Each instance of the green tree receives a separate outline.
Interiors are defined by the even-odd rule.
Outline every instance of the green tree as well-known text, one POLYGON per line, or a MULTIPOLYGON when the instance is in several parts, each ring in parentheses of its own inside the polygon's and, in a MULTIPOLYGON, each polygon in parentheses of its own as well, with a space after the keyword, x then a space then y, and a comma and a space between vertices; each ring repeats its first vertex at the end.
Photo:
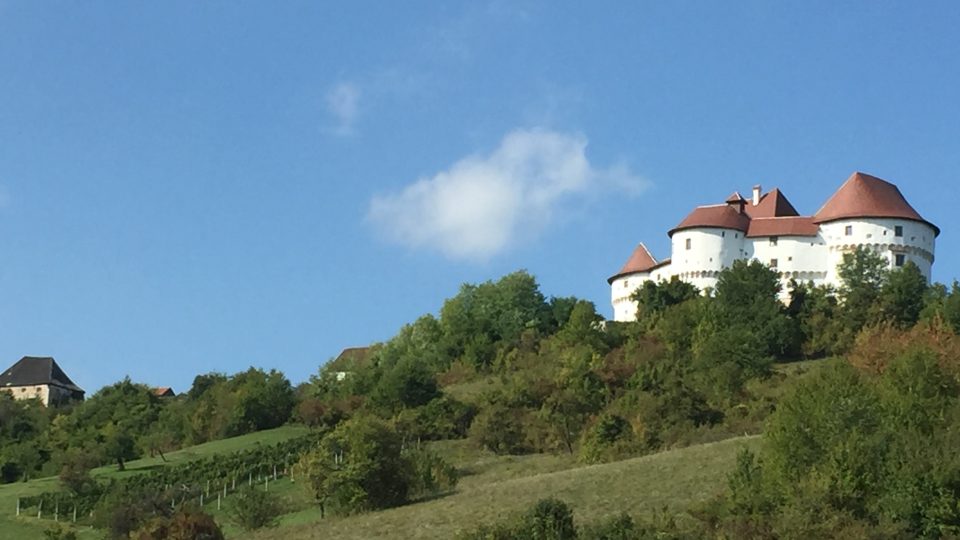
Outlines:
POLYGON ((662 313, 668 308, 695 298, 699 295, 699 290, 693 285, 681 280, 676 276, 672 276, 670 280, 666 282, 645 281, 631 296, 631 300, 637 302, 638 307, 637 312, 638 320, 651 320, 662 313))
POLYGON ((883 321, 892 323, 902 328, 913 326, 919 319, 924 306, 928 286, 927 281, 915 263, 908 261, 904 266, 888 273, 886 280, 882 284, 877 300, 877 309, 879 318, 883 321))
POLYGON ((869 322, 875 313, 875 306, 888 276, 888 261, 875 251, 859 245, 855 250, 843 254, 842 260, 836 269, 841 281, 839 292, 841 303, 841 316, 851 338, 869 322))
POLYGON ((334 511, 346 514, 401 505, 409 500, 413 472, 411 464, 402 454, 402 437, 382 420, 372 417, 357 417, 343 423, 323 439, 318 449, 303 456, 297 466, 306 477, 312 494, 324 511, 328 506, 334 511))
POLYGON ((253 530, 275 526, 283 510, 279 499, 274 493, 255 487, 247 487, 235 495, 228 503, 228 512, 233 520, 245 530, 253 530))
POLYGON ((441 395, 435 377, 426 366, 415 360, 403 360, 385 373, 371 394, 372 403, 382 410, 394 412, 402 408, 415 408, 426 404, 441 395))

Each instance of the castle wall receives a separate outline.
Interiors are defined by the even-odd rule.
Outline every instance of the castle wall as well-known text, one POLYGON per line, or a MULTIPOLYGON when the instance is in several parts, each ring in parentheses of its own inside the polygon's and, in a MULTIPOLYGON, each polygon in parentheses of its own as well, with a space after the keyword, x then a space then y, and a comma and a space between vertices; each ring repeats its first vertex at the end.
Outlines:
POLYGON ((706 228, 692 228, 675 232, 671 238, 671 264, 670 274, 696 286, 702 291, 708 288, 715 288, 719 272, 728 267, 736 260, 745 256, 745 233, 734 229, 706 228))
POLYGON ((749 238, 750 243, 748 249, 749 257, 757 260, 778 272, 781 284, 781 299, 787 300, 789 296, 789 283, 792 279, 803 283, 812 282, 816 285, 824 284, 827 277, 826 267, 828 255, 826 241, 820 236, 814 237, 792 236, 749 238))
POLYGON ((913 261, 930 282, 935 246, 935 230, 927 224, 910 220, 887 218, 860 218, 848 220, 840 220, 821 224, 821 234, 825 240, 828 252, 826 263, 827 277, 825 281, 837 287, 841 284, 835 267, 842 262, 843 254, 853 250, 858 246, 870 247, 888 260, 891 269, 897 268, 897 255, 903 255, 903 262, 913 261), (901 227, 902 235, 897 236, 896 227, 901 227))

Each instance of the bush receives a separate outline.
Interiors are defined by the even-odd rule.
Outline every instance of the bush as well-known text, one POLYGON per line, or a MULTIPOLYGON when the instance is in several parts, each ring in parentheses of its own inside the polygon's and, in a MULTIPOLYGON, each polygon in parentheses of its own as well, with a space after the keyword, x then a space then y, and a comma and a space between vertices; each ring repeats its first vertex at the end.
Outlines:
POLYGON ((224 536, 218 525, 211 516, 196 508, 182 508, 169 516, 154 518, 132 535, 135 540, 223 540, 224 536))
POLYGON ((549 498, 538 501, 522 520, 522 529, 526 537, 535 540, 571 540, 577 537, 572 511, 567 504, 558 499, 549 498))
POLYGON ((253 487, 249 487, 236 494, 229 503, 228 512, 234 521, 243 528, 247 530, 253 530, 276 525, 278 519, 282 512, 282 507, 277 497, 272 493, 253 487))

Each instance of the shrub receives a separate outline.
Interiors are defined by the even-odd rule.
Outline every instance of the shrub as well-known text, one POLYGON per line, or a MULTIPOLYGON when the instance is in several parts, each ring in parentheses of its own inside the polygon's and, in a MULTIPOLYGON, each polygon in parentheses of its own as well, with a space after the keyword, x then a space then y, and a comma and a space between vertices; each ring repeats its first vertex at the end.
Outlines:
POLYGON ((524 536, 533 540, 571 540, 577 537, 572 511, 566 503, 558 499, 552 498, 539 500, 522 519, 522 529, 524 536))
POLYGON ((224 536, 218 525, 211 516, 196 508, 182 508, 169 516, 164 516, 152 519, 135 533, 131 536, 136 540, 223 540, 224 536))
POLYGON ((275 525, 282 512, 282 508, 277 496, 271 493, 252 486, 240 491, 233 499, 228 507, 228 512, 234 521, 243 528, 247 530, 254 530, 275 525))

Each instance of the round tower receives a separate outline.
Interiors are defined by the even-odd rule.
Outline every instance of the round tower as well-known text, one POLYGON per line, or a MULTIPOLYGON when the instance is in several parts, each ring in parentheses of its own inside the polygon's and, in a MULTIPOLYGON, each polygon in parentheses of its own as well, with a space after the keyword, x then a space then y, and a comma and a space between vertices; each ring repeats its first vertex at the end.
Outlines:
POLYGON ((924 276, 930 281, 935 249, 935 240, 940 231, 937 227, 925 219, 909 204, 895 185, 867 174, 855 172, 814 216, 814 222, 818 224, 827 248, 827 282, 835 286, 841 286, 836 267, 843 261, 843 254, 860 247, 868 248, 885 258, 892 270, 901 267, 909 261, 917 265, 924 276))
POLYGON ((749 219, 743 211, 744 200, 740 199, 723 205, 704 206, 698 207, 677 226, 668 233, 671 239, 671 275, 696 286, 702 291, 715 288, 719 274, 723 269, 732 265, 734 261, 745 257, 745 238, 749 223, 749 219))

